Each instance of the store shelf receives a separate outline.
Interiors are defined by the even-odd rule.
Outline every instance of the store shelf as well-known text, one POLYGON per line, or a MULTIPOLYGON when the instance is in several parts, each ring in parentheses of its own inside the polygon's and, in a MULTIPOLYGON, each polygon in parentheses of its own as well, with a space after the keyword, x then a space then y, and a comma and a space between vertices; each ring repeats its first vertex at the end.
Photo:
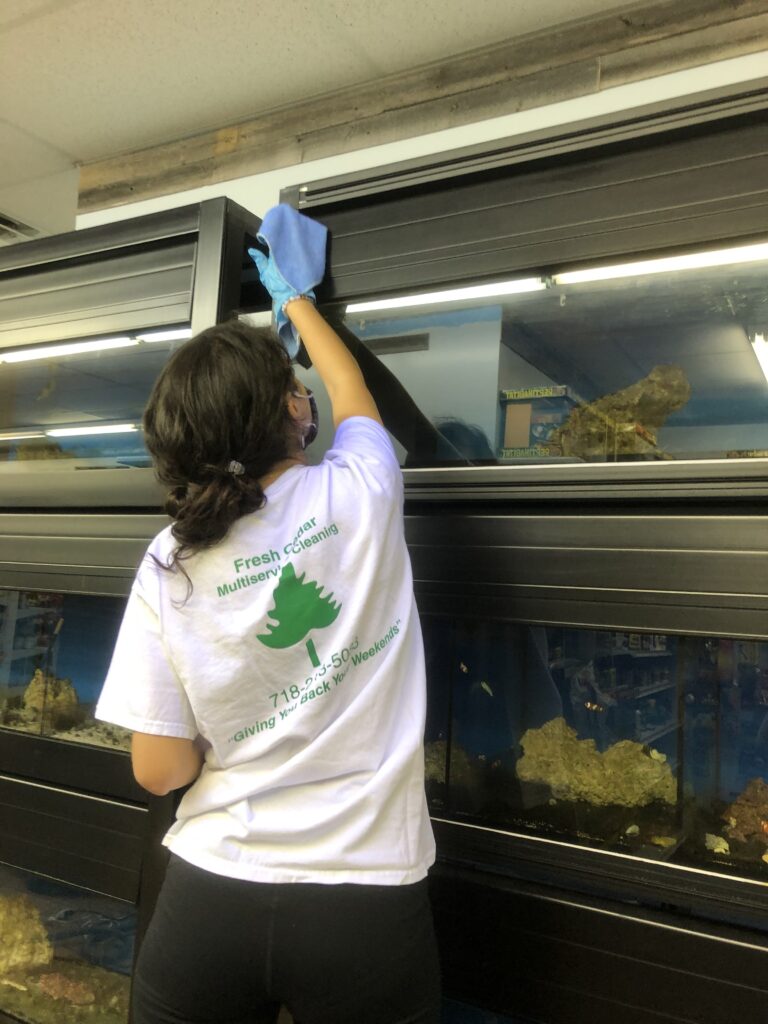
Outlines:
POLYGON ((653 694, 676 688, 676 683, 672 681, 666 681, 653 684, 640 688, 636 688, 631 699, 640 699, 653 694))
POLYGON ((672 656, 673 652, 667 650, 659 651, 636 651, 623 648, 616 648, 608 651, 598 652, 598 657, 607 657, 628 656, 641 659, 645 658, 668 657, 672 656))
POLYGON ((11 680, 13 663, 22 663, 28 660, 44 656, 48 659, 47 666, 49 670, 55 669, 55 624, 61 613, 59 604, 26 604, 30 597, 19 591, 0 591, 0 605, 3 610, 0 616, 0 679, 0 687, 7 687, 11 680), (32 647, 19 647, 18 645, 30 641, 36 644, 32 647), (19 628, 21 621, 26 621, 27 626, 19 628))
POLYGON ((649 732, 642 733, 637 737, 637 741, 644 744, 648 744, 671 732, 675 731, 678 727, 677 722, 668 722, 649 732))
POLYGON ((8 655, 0 656, 0 660, 5 660, 9 662, 17 660, 36 656, 37 655, 47 653, 50 649, 47 647, 37 647, 29 649, 11 651, 8 655))
POLYGON ((60 610, 56 608, 44 606, 28 607, 18 609, 16 616, 17 621, 23 619, 34 617, 39 617, 45 615, 56 615, 60 614, 60 610))

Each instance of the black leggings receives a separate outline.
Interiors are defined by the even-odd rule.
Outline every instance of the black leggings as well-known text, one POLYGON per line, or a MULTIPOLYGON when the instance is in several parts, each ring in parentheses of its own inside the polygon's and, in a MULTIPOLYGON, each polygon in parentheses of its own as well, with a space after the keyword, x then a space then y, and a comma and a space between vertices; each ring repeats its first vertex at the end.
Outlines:
POLYGON ((282 1003, 300 1024, 438 1024, 440 989, 438 962, 426 881, 404 886, 269 884, 234 880, 204 871, 172 855, 158 903, 139 954, 133 985, 133 1024, 274 1024, 282 1003))

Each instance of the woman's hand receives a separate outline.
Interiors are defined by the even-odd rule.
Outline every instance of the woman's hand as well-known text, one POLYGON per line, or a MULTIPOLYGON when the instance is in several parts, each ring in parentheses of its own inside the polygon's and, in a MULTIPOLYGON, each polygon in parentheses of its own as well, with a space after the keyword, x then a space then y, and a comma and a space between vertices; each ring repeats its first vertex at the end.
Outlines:
POLYGON ((256 248, 249 249, 248 254, 256 265, 262 284, 270 294, 277 332, 289 356, 295 359, 299 346, 299 338, 285 312, 285 303, 296 296, 304 296, 314 301, 314 288, 322 279, 325 273, 327 230, 322 224, 301 214, 287 204, 278 204, 266 213, 256 239, 270 250, 268 256, 256 248))

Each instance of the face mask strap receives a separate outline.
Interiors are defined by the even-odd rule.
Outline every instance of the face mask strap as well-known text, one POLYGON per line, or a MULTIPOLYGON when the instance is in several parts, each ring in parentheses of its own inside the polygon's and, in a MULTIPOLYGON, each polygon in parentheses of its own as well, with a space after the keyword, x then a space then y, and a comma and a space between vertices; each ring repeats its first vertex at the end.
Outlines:
POLYGON ((291 392, 291 396, 308 400, 310 408, 311 421, 304 434, 299 438, 302 451, 315 440, 318 434, 319 424, 319 415, 316 400, 314 394, 311 389, 307 388, 305 394, 297 392, 291 392))

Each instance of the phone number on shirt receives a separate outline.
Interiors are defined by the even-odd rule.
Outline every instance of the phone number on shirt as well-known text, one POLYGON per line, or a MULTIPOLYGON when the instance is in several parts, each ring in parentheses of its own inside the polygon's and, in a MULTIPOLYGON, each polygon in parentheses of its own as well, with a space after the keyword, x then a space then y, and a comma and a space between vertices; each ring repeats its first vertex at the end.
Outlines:
POLYGON ((272 706, 276 708, 282 703, 288 704, 303 697, 307 699, 311 690, 313 697, 330 691, 332 685, 337 686, 344 678, 349 667, 353 652, 357 650, 359 642, 357 636, 349 645, 332 654, 326 662, 319 665, 314 673, 306 678, 303 684, 293 684, 275 693, 269 695, 272 706), (330 672, 330 679, 325 678, 330 672))

